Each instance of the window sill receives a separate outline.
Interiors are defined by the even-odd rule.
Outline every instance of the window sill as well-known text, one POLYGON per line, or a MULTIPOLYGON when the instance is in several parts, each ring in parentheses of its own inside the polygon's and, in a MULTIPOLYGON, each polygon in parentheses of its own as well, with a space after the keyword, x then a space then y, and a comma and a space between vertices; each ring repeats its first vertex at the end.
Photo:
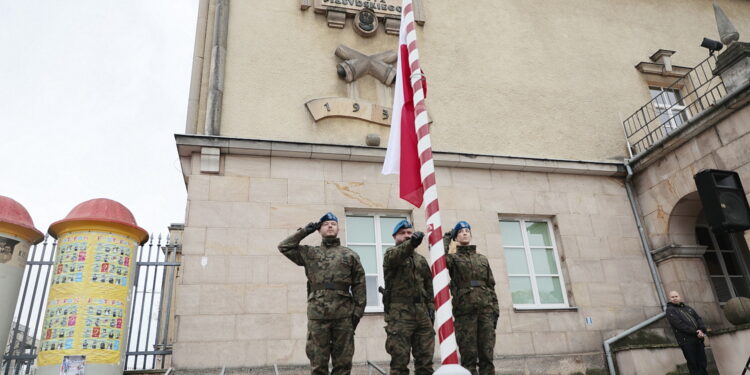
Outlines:
POLYGON ((521 308, 515 307, 513 309, 514 312, 521 313, 545 312, 577 312, 578 308, 574 306, 570 307, 525 307, 521 308))

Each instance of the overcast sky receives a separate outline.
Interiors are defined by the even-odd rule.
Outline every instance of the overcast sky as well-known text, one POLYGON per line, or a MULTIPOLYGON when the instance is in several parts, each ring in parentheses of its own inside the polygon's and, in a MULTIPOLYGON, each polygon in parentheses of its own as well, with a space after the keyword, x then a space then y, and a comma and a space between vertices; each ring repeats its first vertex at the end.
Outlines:
POLYGON ((184 220, 186 193, 179 166, 173 133, 184 133, 198 0, 0 0, 0 126, 0 194, 13 198, 26 207, 39 230, 45 232, 52 222, 64 218, 75 205, 90 199, 103 197, 113 199, 125 205, 133 212, 139 225, 151 232, 165 232, 168 224, 184 220))

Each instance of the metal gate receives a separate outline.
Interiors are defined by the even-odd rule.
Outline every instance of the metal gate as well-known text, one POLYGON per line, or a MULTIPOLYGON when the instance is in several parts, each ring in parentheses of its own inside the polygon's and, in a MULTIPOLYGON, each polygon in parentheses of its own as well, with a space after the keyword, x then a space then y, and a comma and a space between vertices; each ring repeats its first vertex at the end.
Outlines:
MULTIPOLYGON (((134 286, 131 296, 130 326, 127 339, 126 370, 138 370, 163 369, 169 366, 172 353, 170 323, 172 316, 172 307, 174 283, 179 264, 180 244, 166 236, 152 236, 148 243, 139 247, 137 251, 134 286)), ((43 242, 32 247, 24 273, 7 346, 5 347, 0 375, 30 374, 37 355, 37 347, 41 333, 41 326, 57 245, 51 238, 45 237, 43 242)))

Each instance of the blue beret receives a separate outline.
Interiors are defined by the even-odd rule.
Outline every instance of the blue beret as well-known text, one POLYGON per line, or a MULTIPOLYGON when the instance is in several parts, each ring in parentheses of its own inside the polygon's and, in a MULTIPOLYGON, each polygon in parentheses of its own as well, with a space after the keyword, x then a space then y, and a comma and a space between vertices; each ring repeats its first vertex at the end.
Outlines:
POLYGON ((332 213, 330 212, 328 212, 320 218, 319 223, 322 223, 326 221, 334 221, 338 222, 338 218, 332 213))
POLYGON ((469 223, 465 221, 460 221, 454 226, 453 231, 453 238, 454 240, 456 236, 460 230, 465 228, 471 230, 471 227, 469 223))
POLYGON ((392 236, 395 236, 398 232, 399 230, 407 228, 413 228, 413 226, 410 222, 405 219, 397 223, 393 230, 392 236))

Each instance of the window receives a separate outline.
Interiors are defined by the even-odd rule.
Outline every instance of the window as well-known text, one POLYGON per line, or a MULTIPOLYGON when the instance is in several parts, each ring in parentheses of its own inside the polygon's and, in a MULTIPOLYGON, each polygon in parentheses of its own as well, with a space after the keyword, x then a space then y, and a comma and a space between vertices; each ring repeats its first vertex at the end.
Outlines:
POLYGON ((562 274, 560 270, 559 258, 551 228, 550 222, 546 220, 511 220, 501 219, 500 226, 513 304, 515 308, 561 308, 568 307, 567 295, 562 274))
POLYGON ((649 88, 652 98, 652 102, 654 109, 659 117, 661 123, 664 127, 665 135, 670 133, 677 128, 681 126, 688 120, 686 115, 685 106, 679 90, 672 88, 666 88, 655 86, 650 86, 649 88))
POLYGON ((359 254, 366 275, 367 293, 367 301, 366 312, 383 312, 382 300, 377 287, 384 286, 383 271, 383 255, 388 248, 395 245, 392 235, 392 230, 399 221, 407 219, 406 215, 390 214, 371 214, 351 213, 346 215, 346 240, 347 246, 359 254))
POLYGON ((701 226, 696 226, 696 234, 699 244, 707 247, 704 257, 712 283, 718 299, 721 304, 727 302, 731 298, 739 296, 750 297, 750 287, 748 283, 747 272, 747 266, 742 260, 739 251, 738 240, 733 233, 715 233, 707 227, 701 226))

